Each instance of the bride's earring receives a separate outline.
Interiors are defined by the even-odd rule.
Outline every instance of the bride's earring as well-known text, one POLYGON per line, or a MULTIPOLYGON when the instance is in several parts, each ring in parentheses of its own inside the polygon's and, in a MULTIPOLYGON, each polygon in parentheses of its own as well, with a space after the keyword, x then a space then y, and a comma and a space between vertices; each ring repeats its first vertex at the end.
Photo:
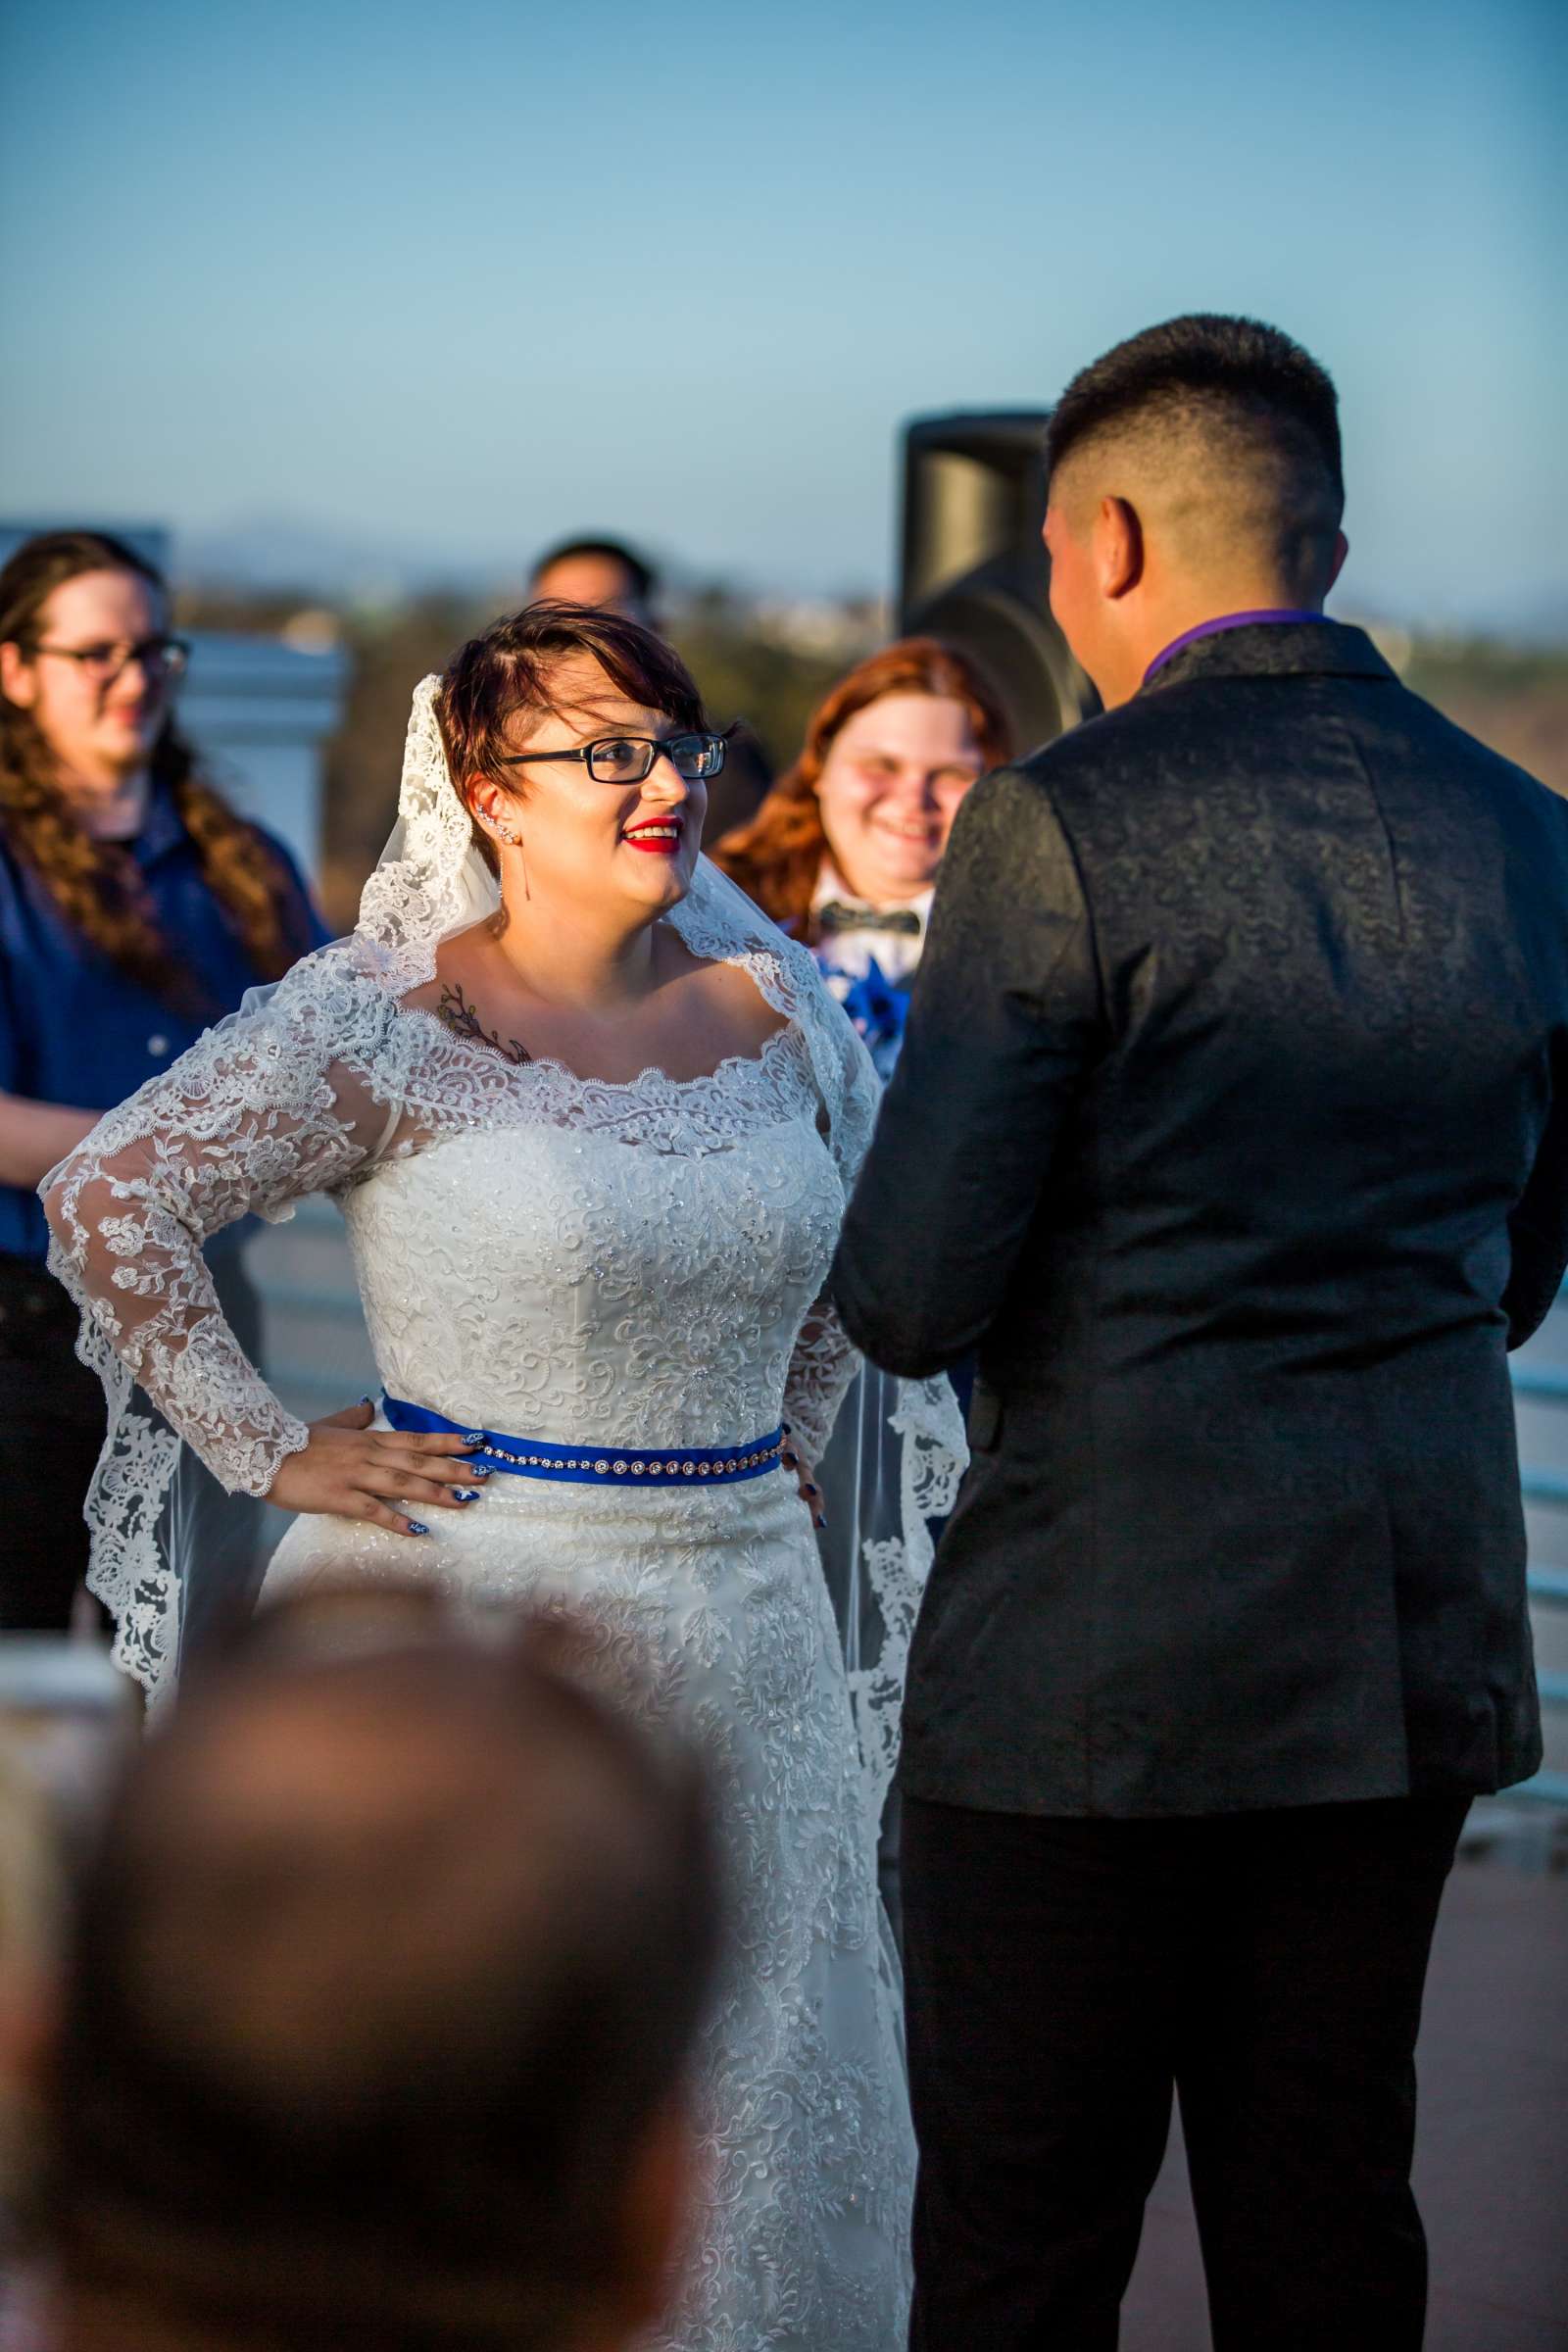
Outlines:
POLYGON ((520 834, 510 828, 498 826, 496 828, 497 837, 509 846, 515 847, 524 853, 519 860, 525 901, 531 901, 531 891, 529 886, 524 845, 520 834))

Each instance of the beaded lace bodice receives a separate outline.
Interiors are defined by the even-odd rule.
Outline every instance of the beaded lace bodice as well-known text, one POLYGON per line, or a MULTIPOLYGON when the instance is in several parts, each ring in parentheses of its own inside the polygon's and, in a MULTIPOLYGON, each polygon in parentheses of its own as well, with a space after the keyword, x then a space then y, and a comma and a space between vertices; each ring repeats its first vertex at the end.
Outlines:
POLYGON ((422 1147, 399 1146, 343 1198, 371 1342, 388 1391, 455 1418, 542 1439, 631 1446, 706 1446, 745 1441, 788 1418, 807 1450, 821 1444, 852 1359, 834 1319, 811 1311, 827 1270, 844 1205, 843 1184, 816 1124, 819 1102, 799 1034, 786 1028, 754 1059, 731 1059, 710 1078, 679 1084, 650 1072, 630 1087, 587 1087, 543 1064, 511 1071, 516 1115, 422 1147))

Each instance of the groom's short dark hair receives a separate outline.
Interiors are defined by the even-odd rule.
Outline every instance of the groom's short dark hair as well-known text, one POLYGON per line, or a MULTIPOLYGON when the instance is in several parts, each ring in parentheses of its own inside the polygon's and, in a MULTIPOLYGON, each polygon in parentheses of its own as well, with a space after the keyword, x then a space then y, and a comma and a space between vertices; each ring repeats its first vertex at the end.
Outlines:
POLYGON ((1047 440, 1048 469, 1054 474, 1073 451, 1110 431, 1138 424, 1155 426, 1201 415, 1250 430, 1273 428, 1301 435, 1312 445, 1341 499, 1345 491, 1337 392, 1328 373, 1306 351, 1279 329, 1248 318, 1193 313, 1145 330, 1111 349, 1073 377, 1052 415, 1047 440))
POLYGON ((1335 545, 1345 503, 1337 394, 1327 371, 1280 329, 1244 318, 1195 313, 1145 330, 1105 354, 1072 378, 1052 416, 1046 447, 1054 500, 1067 470, 1067 504, 1080 492, 1125 496, 1164 533, 1168 551, 1188 569, 1212 580, 1260 554, 1301 601, 1322 594, 1333 574, 1335 545))
POLYGON ((87 1863, 67 1959, 41 2232, 69 2297, 90 2309, 162 2314, 171 2338, 324 2352, 364 2340, 419 2352, 507 2352, 574 2340, 582 2313, 616 2288, 631 2168, 678 2091, 716 1957, 716 1893, 705 1781, 684 1743, 644 1729, 595 1691, 636 1692, 593 1628, 542 1623, 506 1641, 380 1629, 384 1588, 314 1629, 303 1600, 268 1611, 232 1659, 192 1680, 168 1724, 131 1761, 87 1863))

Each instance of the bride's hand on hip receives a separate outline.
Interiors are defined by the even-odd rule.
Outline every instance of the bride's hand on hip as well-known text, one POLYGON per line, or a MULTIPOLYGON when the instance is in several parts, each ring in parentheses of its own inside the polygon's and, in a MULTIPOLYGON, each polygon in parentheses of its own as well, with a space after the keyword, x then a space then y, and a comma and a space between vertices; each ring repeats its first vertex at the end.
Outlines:
POLYGON ((467 1459, 474 1449, 462 1435, 451 1433, 411 1434, 371 1429, 375 1409, 367 1401, 311 1424, 307 1446, 283 1459, 266 1498, 285 1510, 349 1518, 414 1537, 429 1533, 421 1521, 390 1506, 395 1502, 461 1511, 477 1475, 467 1459))
POLYGON ((784 1443, 780 1456, 783 1467, 795 1477, 799 1494, 812 1514, 814 1523, 819 1529, 827 1524, 822 1510, 820 1492, 812 1477, 812 1467, 794 1445, 786 1424, 784 1443))

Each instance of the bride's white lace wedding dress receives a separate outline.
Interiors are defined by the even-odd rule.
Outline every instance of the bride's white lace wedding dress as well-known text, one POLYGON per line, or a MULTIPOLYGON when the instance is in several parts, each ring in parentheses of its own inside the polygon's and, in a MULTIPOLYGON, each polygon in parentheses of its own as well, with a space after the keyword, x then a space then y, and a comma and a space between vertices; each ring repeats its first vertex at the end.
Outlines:
MULTIPOLYGON (((308 960, 258 1009, 223 1025, 96 1130, 54 1178, 55 1265, 86 1307, 86 1351, 105 1373, 115 1416, 93 1502, 96 1586, 119 1616, 121 1657, 157 1686, 175 1648, 179 1592, 153 1526, 177 1441, 127 1404, 131 1374, 229 1489, 261 1494, 304 1435, 241 1353, 220 1313, 200 1250, 201 1237, 251 1209, 275 1218, 306 1193, 330 1190, 343 1207, 385 1392, 452 1421, 565 1448, 588 1482, 555 1483, 498 1468, 477 1499, 416 1539, 339 1519, 300 1517, 273 1555, 266 1592, 348 1568, 435 1579, 467 1606, 564 1600, 652 1710, 685 1724, 713 1764, 734 1928, 721 1997, 700 2047, 707 2182, 689 2287, 665 2340, 687 2352, 892 2352, 905 2328, 913 2150, 900 2046, 898 1987, 875 1886, 873 1813, 887 1758, 874 1763, 869 1806, 844 1667, 807 1508, 777 1466, 728 1480, 683 1458, 721 1447, 758 1451, 785 1420, 809 1459, 821 1446, 856 1360, 821 1291, 876 1096, 868 1059, 806 958, 757 917, 752 929, 707 878, 670 917, 694 951, 744 963, 784 1021, 760 1053, 682 1083, 652 1070, 626 1085, 582 1081, 548 1061, 518 1065, 403 1002, 412 965, 364 933, 308 960)), ((957 1466, 927 1428, 916 1510, 942 1507, 957 1466)))

